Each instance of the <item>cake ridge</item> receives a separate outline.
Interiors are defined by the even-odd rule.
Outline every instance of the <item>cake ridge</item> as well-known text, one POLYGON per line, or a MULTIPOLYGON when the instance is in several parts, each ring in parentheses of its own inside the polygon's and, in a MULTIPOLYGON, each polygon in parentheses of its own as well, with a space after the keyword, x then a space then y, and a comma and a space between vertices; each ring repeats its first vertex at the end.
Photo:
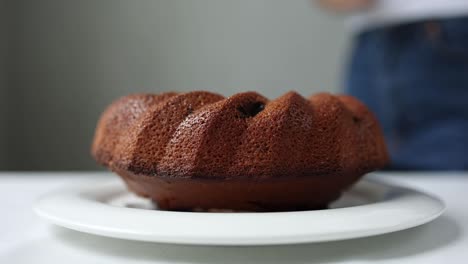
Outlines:
POLYGON ((115 157, 115 154, 120 152, 119 149, 122 148, 122 130, 132 130, 132 124, 136 122, 144 113, 147 109, 154 105, 160 104, 176 95, 173 91, 159 94, 137 93, 121 97, 108 106, 99 120, 91 150, 92 154, 95 158, 100 156, 105 158, 99 159, 101 164, 105 165, 109 163, 113 163, 115 158, 123 158, 123 156, 115 157), (107 130, 109 126, 113 126, 112 137, 107 130), (108 138, 115 139, 109 141, 108 138))
POLYGON ((136 132, 132 135, 136 141, 130 146, 131 156, 131 161, 127 168, 136 173, 141 173, 142 168, 145 168, 144 172, 154 174, 158 172, 158 162, 164 155, 166 147, 180 123, 189 115, 200 108, 213 102, 219 101, 225 99, 222 96, 214 93, 202 91, 193 91, 195 92, 182 93, 175 96, 151 109, 142 117, 141 122, 136 128, 136 132))

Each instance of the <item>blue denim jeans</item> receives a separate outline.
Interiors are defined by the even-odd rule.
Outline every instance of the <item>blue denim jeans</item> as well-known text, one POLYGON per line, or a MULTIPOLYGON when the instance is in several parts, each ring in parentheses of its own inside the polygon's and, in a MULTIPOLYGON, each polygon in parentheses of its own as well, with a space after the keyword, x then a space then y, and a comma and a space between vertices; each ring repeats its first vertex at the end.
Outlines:
POLYGON ((391 161, 390 169, 417 170, 468 170, 468 16, 434 21, 426 21, 370 30, 357 35, 355 41, 345 86, 347 92, 363 101, 375 114, 382 126, 390 153, 391 161))

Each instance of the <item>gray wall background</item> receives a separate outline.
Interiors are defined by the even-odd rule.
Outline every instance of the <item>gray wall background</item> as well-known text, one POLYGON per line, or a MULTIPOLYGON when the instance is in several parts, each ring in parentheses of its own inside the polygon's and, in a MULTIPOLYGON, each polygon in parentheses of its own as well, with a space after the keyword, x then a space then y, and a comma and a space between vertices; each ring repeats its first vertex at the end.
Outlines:
POLYGON ((119 0, 0 0, 8 2, 8 6, 1 11, 9 13, 9 52, 6 71, 8 96, 0 95, 9 105, 7 125, 8 135, 2 135, 7 144, 2 150, 8 159, 0 169, 21 170, 68 170, 97 168, 89 155, 89 148, 97 118, 106 105, 119 96, 136 92, 160 92, 170 90, 186 91, 200 89, 218 92, 227 95, 246 90, 256 90, 273 99, 289 90, 296 90, 306 95, 319 91, 338 91, 340 87, 339 76, 347 38, 341 20, 314 7, 308 0, 135 0, 131 1, 119 0))
POLYGON ((8 108, 6 104, 7 100, 6 86, 7 84, 6 78, 7 74, 6 70, 7 42, 7 24, 8 22, 6 9, 5 0, 0 0, 0 168, 5 167, 8 162, 6 158, 7 142, 7 119, 6 121, 7 114, 6 112, 8 108))

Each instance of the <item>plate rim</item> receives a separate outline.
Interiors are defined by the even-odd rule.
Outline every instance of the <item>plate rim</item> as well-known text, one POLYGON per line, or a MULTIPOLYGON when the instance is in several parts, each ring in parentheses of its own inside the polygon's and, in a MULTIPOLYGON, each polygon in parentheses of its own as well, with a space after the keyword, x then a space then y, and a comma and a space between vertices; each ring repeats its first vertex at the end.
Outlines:
MULTIPOLYGON (((243 234, 236 236, 231 235, 195 234, 177 234, 163 233, 141 232, 145 229, 118 228, 110 226, 106 226, 98 221, 88 219, 84 216, 74 215, 70 209, 64 210, 67 202, 76 202, 75 206, 96 210, 104 209, 113 214, 130 214, 142 223, 150 219, 145 215, 153 214, 164 220, 174 220, 185 224, 189 222, 180 221, 179 218, 189 215, 200 221, 227 221, 240 220, 245 225, 251 217, 255 217, 260 220, 282 220, 293 217, 303 222, 311 217, 321 218, 344 214, 351 212, 371 209, 382 203, 376 203, 343 208, 338 208, 312 211, 229 213, 178 212, 151 210, 117 207, 83 196, 83 192, 93 192, 106 185, 117 185, 117 181, 125 189, 124 183, 118 178, 109 179, 89 180, 81 184, 62 188, 48 193, 40 197, 36 202, 34 206, 35 213, 49 222, 59 226, 86 233, 115 238, 150 242, 191 245, 212 245, 238 246, 261 245, 277 245, 324 242, 366 237, 399 231, 418 226, 430 222, 444 213, 447 205, 437 196, 412 188, 400 186, 390 181, 366 177, 358 183, 376 184, 389 188, 397 188, 408 194, 415 195, 414 199, 418 198, 424 204, 433 206, 433 212, 424 214, 419 217, 397 224, 364 229, 344 230, 333 233, 325 234, 305 232, 301 235, 297 233, 288 236, 283 233, 277 235, 273 234, 249 235, 243 234), (67 212, 74 217, 64 216, 67 212), (89 222, 82 222, 83 218, 89 222), (149 219, 141 219, 145 216, 149 219)), ((385 201, 389 207, 397 201, 385 201)), ((182 227, 183 232, 187 232, 188 228, 182 227)))

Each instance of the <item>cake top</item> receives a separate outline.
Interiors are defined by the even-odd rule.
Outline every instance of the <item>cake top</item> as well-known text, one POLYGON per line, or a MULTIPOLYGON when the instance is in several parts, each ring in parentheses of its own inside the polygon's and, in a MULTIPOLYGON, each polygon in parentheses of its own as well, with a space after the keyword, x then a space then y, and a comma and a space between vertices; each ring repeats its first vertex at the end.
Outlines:
POLYGON ((306 99, 295 92, 289 92, 274 100, 270 100, 255 92, 239 93, 227 98, 217 94, 203 91, 185 93, 140 94, 123 97, 112 104, 103 114, 98 124, 92 150, 94 157, 105 166, 127 170, 137 174, 190 178, 237 178, 241 177, 258 178, 325 175, 329 174, 364 173, 384 166, 388 158, 381 130, 374 116, 364 105, 354 98, 349 96, 320 93, 306 99))

